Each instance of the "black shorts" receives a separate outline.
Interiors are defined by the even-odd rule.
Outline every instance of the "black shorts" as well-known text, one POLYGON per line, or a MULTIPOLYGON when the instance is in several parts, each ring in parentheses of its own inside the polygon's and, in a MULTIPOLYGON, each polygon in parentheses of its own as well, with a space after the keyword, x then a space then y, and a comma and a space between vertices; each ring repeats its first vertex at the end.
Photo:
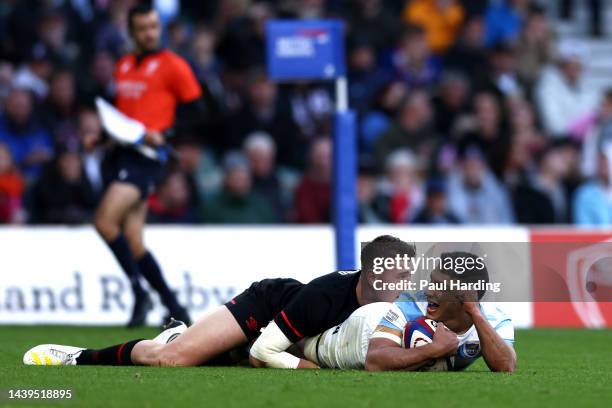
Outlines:
POLYGON ((153 191, 156 185, 164 174, 165 163, 146 157, 133 149, 128 147, 118 146, 107 152, 102 167, 102 172, 105 188, 108 188, 112 182, 117 181, 131 184, 138 188, 142 199, 146 199, 153 191))
POLYGON ((294 279, 266 279, 261 281, 253 283, 250 287, 225 304, 236 320, 245 334, 249 342, 254 340, 259 336, 261 328, 265 327, 291 300, 303 285, 302 283, 294 279))

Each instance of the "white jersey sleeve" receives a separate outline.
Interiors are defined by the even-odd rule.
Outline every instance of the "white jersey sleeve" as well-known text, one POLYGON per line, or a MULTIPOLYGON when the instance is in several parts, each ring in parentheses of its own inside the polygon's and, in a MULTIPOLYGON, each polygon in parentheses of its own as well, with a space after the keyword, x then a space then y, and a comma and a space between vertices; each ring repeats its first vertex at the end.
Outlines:
POLYGON ((394 330, 403 331, 408 321, 411 321, 419 317, 424 315, 424 307, 421 302, 417 302, 408 294, 404 293, 396 300, 380 322, 379 325, 394 330))
MULTIPOLYGON (((473 363, 481 354, 481 349, 480 342, 476 328, 473 326, 465 333, 458 336, 459 342, 459 347, 456 355, 454 359, 454 370, 460 370, 464 369, 473 363)), ((489 323, 506 343, 513 345, 514 341, 514 327, 511 319, 505 314, 501 308, 493 303, 481 303, 480 307, 483 314, 489 323)))
POLYGON ((404 315, 398 305, 394 303, 389 305, 381 320, 378 322, 378 326, 382 326, 395 331, 402 331, 405 326, 407 321, 404 315))
POLYGON ((380 302, 363 306, 353 312, 344 322, 337 326, 329 329, 322 334, 306 340, 304 351, 307 358, 318 363, 322 367, 346 369, 362 369, 364 366, 370 338, 382 317, 393 304, 380 302))

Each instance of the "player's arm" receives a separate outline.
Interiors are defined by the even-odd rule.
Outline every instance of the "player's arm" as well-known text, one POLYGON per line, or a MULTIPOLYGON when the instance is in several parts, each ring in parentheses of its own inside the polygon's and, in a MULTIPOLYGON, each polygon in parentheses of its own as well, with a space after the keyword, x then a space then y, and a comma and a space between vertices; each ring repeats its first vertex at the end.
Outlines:
POLYGON ((292 369, 299 368, 319 368, 316 364, 293 355, 286 351, 293 343, 281 330, 273 320, 262 332, 251 348, 249 360, 250 364, 254 367, 261 368, 265 367, 278 368, 288 368, 292 369))
POLYGON ((311 336, 327 328, 322 326, 329 310, 331 300, 315 280, 302 288, 296 296, 275 318, 266 328, 254 344, 250 352, 251 364, 258 367, 289 368, 317 368, 317 365, 307 360, 301 359, 288 353, 287 349, 293 344, 298 342, 306 336, 311 336))
POLYGON ((436 359, 451 355, 456 353, 458 342, 456 334, 448 329, 443 324, 439 324, 437 329, 434 335, 432 343, 411 349, 406 349, 401 346, 402 331, 398 328, 392 328, 385 325, 379 325, 373 334, 369 344, 368 352, 366 356, 365 368, 369 371, 381 371, 398 370, 413 371, 418 369, 432 359, 436 359))
POLYGON ((474 325, 477 331, 480 342, 482 355, 487 365, 491 371, 500 372, 514 372, 516 365, 516 354, 512 345, 508 344, 488 321, 481 311, 478 302, 464 302, 464 310, 471 316, 474 325))

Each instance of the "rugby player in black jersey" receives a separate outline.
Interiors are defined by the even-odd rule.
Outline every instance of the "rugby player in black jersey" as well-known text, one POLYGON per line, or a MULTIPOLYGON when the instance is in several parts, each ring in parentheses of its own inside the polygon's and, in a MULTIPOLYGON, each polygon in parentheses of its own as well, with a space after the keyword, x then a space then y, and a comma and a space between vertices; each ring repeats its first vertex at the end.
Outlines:
POLYGON ((399 283, 410 279, 411 269, 386 269, 380 274, 375 274, 373 268, 375 258, 402 256, 415 257, 415 246, 390 236, 380 236, 363 247, 361 253, 362 271, 348 272, 335 272, 315 279, 306 285, 292 279, 267 279, 254 283, 245 291, 212 313, 205 316, 189 328, 177 321, 153 340, 137 339, 99 350, 49 344, 39 345, 26 352, 23 358, 24 364, 35 365, 136 365, 159 366, 193 366, 205 364, 215 358, 235 348, 256 340, 251 349, 251 364, 258 367, 267 366, 281 368, 308 368, 317 367, 312 363, 289 354, 284 350, 304 336, 313 336, 346 320, 352 312, 361 306, 375 302, 392 302, 401 292, 399 284, 397 290, 376 290, 373 283, 379 280, 385 283, 399 283))

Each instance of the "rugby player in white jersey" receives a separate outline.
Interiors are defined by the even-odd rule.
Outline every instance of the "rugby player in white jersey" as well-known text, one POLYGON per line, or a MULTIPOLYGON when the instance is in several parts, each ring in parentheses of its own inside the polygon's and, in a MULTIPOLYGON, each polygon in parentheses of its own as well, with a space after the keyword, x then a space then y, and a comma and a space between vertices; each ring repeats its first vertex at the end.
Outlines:
MULTIPOLYGON (((349 369, 366 369, 370 371, 399 370, 418 370, 435 360, 448 358, 450 364, 445 366, 452 370, 463 370, 481 356, 492 371, 513 372, 516 364, 516 355, 513 348, 514 332, 512 321, 492 303, 478 303, 486 291, 427 290, 415 296, 405 293, 393 303, 374 303, 359 308, 343 323, 316 336, 306 339, 303 345, 304 354, 307 359, 322 367, 349 369), (417 348, 403 348, 403 333, 406 323, 422 316, 439 322, 431 343, 417 348)), ((489 281, 486 267, 479 269, 475 267, 458 274, 455 270, 439 269, 431 272, 430 283, 439 283, 452 280, 466 282, 489 281)), ((472 254, 461 252, 441 254, 442 262, 451 258, 477 258, 472 254)))

